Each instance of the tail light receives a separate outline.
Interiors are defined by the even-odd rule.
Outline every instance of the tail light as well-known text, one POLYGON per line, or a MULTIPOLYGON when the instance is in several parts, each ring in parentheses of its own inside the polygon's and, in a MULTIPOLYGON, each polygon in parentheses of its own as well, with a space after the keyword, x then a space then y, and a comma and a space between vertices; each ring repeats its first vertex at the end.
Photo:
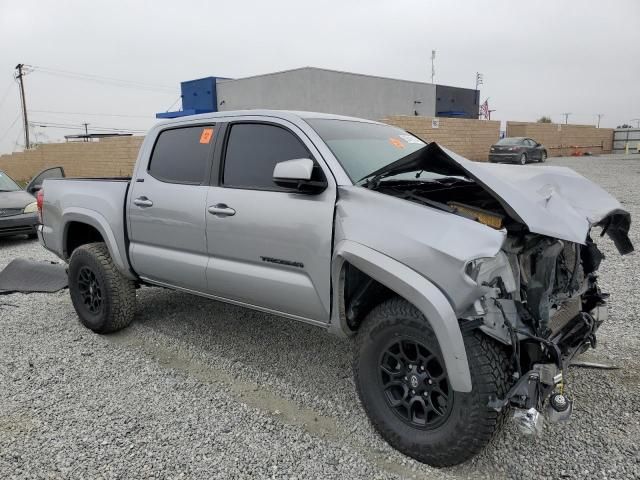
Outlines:
POLYGON ((43 223, 43 217, 42 212, 43 208, 44 196, 44 190, 42 187, 37 193, 36 197, 37 205, 38 219, 39 223, 43 223))

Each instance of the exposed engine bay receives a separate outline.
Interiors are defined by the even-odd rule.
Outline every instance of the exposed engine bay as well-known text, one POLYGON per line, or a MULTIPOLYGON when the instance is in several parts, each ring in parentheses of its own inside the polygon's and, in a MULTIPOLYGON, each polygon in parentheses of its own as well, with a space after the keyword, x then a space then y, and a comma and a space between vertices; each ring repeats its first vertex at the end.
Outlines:
POLYGON ((373 177, 366 186, 379 192, 448 212, 505 232, 506 238, 500 251, 494 258, 480 258, 467 262, 465 274, 483 288, 483 293, 460 319, 461 325, 475 325, 511 350, 512 387, 503 398, 494 398, 489 405, 498 410, 508 406, 515 407, 514 419, 525 433, 536 433, 541 430, 543 409, 550 421, 566 421, 572 413, 572 403, 564 392, 564 373, 574 356, 596 345, 596 332, 607 316, 606 294, 601 292, 597 283, 597 271, 604 256, 591 237, 591 226, 602 226, 602 234, 608 233, 622 255, 634 251, 627 235, 630 223, 629 214, 621 210, 614 211, 596 221, 589 218, 585 238, 578 242, 534 232, 512 205, 471 172, 449 160, 446 152, 431 144, 411 159, 401 159, 394 168, 373 177))

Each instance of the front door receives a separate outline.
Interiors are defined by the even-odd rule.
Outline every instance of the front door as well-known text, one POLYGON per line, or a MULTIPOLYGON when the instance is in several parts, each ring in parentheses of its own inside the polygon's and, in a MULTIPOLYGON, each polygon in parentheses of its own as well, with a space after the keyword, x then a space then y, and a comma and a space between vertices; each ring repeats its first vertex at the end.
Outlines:
POLYGON ((148 165, 138 167, 130 188, 128 210, 131 263, 135 271, 143 278, 164 284, 202 292, 206 291, 206 266, 208 259, 206 239, 206 202, 213 151, 215 125, 197 125, 164 130, 159 135, 153 148, 148 165))
POLYGON ((328 322, 330 313, 330 275, 333 217, 336 198, 336 188, 315 147, 308 141, 302 141, 298 128, 286 122, 273 120, 268 123, 237 121, 227 125, 219 176, 207 194, 207 244, 210 257, 207 269, 208 288, 212 295, 309 320, 328 322), (275 163, 296 158, 312 158, 320 169, 319 173, 329 179, 329 187, 320 194, 310 195, 291 192, 276 185, 272 179, 275 163))

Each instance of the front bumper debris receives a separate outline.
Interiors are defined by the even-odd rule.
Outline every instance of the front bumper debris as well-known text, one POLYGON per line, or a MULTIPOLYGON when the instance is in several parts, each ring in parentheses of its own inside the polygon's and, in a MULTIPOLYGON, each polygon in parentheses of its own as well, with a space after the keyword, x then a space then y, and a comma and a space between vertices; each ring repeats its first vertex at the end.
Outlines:
POLYGON ((537 434, 541 432, 543 424, 542 412, 546 411, 548 420, 553 423, 564 422, 570 419, 573 409, 573 401, 564 394, 564 374, 573 358, 587 349, 596 345, 596 331, 609 314, 606 303, 602 302, 588 313, 583 311, 578 315, 553 337, 545 342, 545 347, 553 351, 557 363, 536 363, 530 371, 521 375, 502 399, 492 398, 487 405, 498 411, 510 406, 515 408, 513 418, 522 434, 537 434))

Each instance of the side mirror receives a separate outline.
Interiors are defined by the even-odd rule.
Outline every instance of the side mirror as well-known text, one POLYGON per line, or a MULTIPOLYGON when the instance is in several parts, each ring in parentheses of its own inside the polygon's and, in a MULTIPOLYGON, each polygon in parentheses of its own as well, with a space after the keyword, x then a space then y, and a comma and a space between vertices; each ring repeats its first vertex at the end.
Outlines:
POLYGON ((276 185, 303 193, 313 194, 323 192, 327 187, 327 182, 318 166, 311 159, 305 158, 289 160, 277 163, 274 168, 273 176, 273 180, 276 185))
POLYGON ((39 185, 30 185, 27 190, 28 192, 29 193, 35 196, 40 189, 41 191, 42 185, 38 184, 39 185))

